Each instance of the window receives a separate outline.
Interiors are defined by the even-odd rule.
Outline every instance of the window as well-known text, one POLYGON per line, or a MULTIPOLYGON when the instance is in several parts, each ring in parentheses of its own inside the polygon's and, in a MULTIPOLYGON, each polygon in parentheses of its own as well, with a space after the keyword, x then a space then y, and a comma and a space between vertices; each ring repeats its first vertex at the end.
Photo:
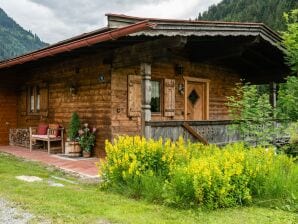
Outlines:
POLYGON ((160 96, 161 90, 161 85, 160 81, 151 81, 152 92, 151 95, 151 112, 156 113, 161 112, 161 94, 160 96))
POLYGON ((28 103, 29 103, 28 107, 29 109, 29 113, 39 113, 40 111, 40 88, 37 86, 31 86, 28 91, 29 93, 29 98, 28 103))

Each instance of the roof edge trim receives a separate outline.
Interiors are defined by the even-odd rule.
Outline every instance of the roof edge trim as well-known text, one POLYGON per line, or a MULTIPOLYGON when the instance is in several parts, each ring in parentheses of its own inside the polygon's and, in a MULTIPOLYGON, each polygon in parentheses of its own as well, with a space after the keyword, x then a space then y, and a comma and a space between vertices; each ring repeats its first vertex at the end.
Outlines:
POLYGON ((102 33, 92 36, 84 38, 79 40, 75 40, 58 46, 52 46, 26 54, 20 56, 15 58, 0 62, 0 69, 7 68, 19 64, 21 64, 32 61, 62 53, 74 50, 82 47, 86 47, 102 42, 110 40, 114 40, 127 35, 150 29, 155 27, 155 23, 151 23, 147 20, 146 20, 127 26, 123 27, 110 31, 102 33))

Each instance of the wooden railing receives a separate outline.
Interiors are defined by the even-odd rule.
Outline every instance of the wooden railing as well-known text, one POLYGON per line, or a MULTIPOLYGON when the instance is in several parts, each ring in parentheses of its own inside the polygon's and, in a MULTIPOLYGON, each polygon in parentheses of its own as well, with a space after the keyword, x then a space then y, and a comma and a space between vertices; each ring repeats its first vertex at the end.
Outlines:
POLYGON ((230 120, 221 120, 219 121, 154 121, 146 122, 146 126, 151 126, 151 136, 153 139, 166 138, 170 139, 174 141, 178 139, 181 135, 185 140, 195 141, 199 141, 205 144, 211 143, 215 144, 222 145, 232 142, 239 141, 240 137, 237 133, 229 131, 228 130, 232 123, 230 120))

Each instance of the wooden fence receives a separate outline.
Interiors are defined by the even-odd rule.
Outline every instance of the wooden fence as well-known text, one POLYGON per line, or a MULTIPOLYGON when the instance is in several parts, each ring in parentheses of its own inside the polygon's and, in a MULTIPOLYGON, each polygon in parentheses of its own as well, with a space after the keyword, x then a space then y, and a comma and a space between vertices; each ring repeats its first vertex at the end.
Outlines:
POLYGON ((185 140, 196 141, 200 141, 204 143, 211 143, 215 144, 222 145, 232 142, 239 141, 241 136, 234 131, 229 131, 229 127, 233 124, 230 120, 223 120, 219 121, 154 121, 146 122, 146 126, 151 126, 151 136, 153 139, 166 138, 170 139, 174 141, 178 139, 181 135, 185 140))

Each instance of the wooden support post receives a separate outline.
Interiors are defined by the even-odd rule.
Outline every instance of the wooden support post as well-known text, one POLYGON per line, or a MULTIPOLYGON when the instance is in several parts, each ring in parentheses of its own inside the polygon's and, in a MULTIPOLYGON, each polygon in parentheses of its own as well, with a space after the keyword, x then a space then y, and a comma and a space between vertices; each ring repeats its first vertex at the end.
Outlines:
POLYGON ((276 99, 277 91, 277 86, 275 82, 271 82, 270 85, 270 102, 273 108, 276 108, 276 101, 277 97, 276 99))
POLYGON ((141 116, 142 122, 142 135, 147 138, 151 138, 151 126, 146 126, 146 122, 149 121, 151 121, 151 65, 146 63, 142 63, 141 66, 142 86, 142 118, 141 116))

